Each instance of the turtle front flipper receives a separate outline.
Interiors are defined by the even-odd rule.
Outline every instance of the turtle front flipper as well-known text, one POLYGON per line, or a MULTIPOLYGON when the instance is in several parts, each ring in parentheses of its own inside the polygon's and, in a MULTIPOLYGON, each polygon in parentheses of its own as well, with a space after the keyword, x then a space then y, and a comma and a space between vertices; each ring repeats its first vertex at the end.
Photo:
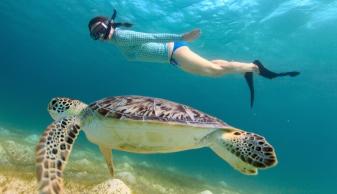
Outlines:
POLYGON ((264 137, 251 133, 239 130, 229 132, 224 130, 219 130, 211 135, 213 140, 210 144, 210 148, 219 156, 240 172, 247 175, 255 175, 258 173, 258 169, 268 168, 277 165, 277 160, 276 155, 272 146, 266 141, 264 137))
POLYGON ((72 146, 78 135, 80 130, 79 122, 76 117, 65 117, 56 121, 49 125, 41 137, 39 142, 36 148, 36 169, 38 184, 38 188, 40 193, 49 194, 57 194, 63 192, 63 183, 62 174, 69 156, 72 149, 72 146))

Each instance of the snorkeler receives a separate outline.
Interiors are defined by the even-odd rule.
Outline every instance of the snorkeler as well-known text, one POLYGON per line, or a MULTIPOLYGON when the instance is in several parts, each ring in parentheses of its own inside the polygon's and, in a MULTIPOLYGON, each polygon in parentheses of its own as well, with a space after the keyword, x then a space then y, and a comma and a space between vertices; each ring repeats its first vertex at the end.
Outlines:
POLYGON ((264 67, 260 61, 256 60, 251 63, 247 63, 222 60, 208 60, 200 56, 189 49, 187 42, 190 42, 196 39, 200 36, 200 30, 196 29, 190 32, 182 34, 154 33, 146 33, 120 29, 120 27, 132 28, 132 24, 125 22, 115 22, 117 13, 115 9, 110 20, 107 17, 99 16, 92 18, 89 23, 90 36, 95 40, 109 41, 118 47, 119 47, 128 60, 135 61, 165 63, 169 63, 191 73, 206 76, 216 77, 231 73, 243 73, 250 90, 251 96, 251 106, 253 106, 254 96, 253 73, 257 73, 259 75, 268 79, 284 76, 289 76, 293 77, 299 75, 299 72, 294 71, 290 72, 276 73, 271 71, 264 67))

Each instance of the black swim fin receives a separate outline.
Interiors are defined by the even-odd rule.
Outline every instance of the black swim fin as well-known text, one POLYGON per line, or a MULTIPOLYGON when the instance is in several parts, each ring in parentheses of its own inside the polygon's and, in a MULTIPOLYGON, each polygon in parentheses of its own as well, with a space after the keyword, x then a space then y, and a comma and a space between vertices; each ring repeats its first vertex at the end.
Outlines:
POLYGON ((244 74, 245 79, 248 85, 250 92, 250 104, 251 108, 253 107, 255 95, 254 92, 253 72, 248 72, 244 74))
MULTIPOLYGON (((253 63, 258 66, 259 70, 259 75, 265 78, 269 79, 273 79, 277 77, 287 76, 294 77, 299 75, 301 73, 297 71, 296 71, 277 73, 271 71, 264 67, 260 61, 258 60, 254 60, 253 63)), ((255 94, 254 87, 253 72, 248 72, 244 74, 245 79, 248 85, 250 92, 250 104, 251 108, 252 108, 254 104, 255 94)))
POLYGON ((269 70, 265 67, 262 64, 259 60, 254 60, 253 63, 258 66, 259 70, 259 75, 265 78, 269 79, 273 79, 277 77, 287 76, 294 77, 300 74, 301 73, 297 71, 285 72, 279 73, 273 72, 269 70))

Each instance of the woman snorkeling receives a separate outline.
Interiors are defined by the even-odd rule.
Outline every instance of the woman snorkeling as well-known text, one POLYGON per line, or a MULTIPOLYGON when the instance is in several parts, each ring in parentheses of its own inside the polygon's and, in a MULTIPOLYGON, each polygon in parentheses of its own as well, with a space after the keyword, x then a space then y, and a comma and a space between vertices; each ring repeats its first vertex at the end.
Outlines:
POLYGON ((190 42, 196 39, 200 36, 200 30, 196 29, 190 32, 182 34, 154 33, 146 33, 120 29, 120 27, 125 27, 130 28, 132 24, 124 22, 115 22, 117 13, 115 9, 110 20, 107 17, 99 16, 92 18, 89 23, 90 36, 95 40, 109 41, 118 47, 119 47, 128 60, 133 61, 168 63, 178 67, 188 72, 199 75, 216 77, 231 73, 243 73, 250 89, 251 93, 251 106, 253 105, 254 97, 253 73, 256 73, 261 76, 270 79, 283 76, 289 76, 293 77, 299 75, 299 72, 294 71, 290 72, 276 73, 269 70, 262 65, 260 61, 256 60, 251 63, 228 61, 220 59, 214 60, 207 60, 189 49, 187 42, 190 42))

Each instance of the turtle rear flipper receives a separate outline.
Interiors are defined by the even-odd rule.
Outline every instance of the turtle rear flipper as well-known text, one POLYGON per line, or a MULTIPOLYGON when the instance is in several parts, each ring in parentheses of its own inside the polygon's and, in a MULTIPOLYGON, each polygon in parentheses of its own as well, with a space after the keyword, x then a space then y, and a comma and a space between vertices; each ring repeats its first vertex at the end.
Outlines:
POLYGON ((72 149, 72 146, 78 135, 80 130, 78 119, 75 117, 66 117, 56 121, 49 125, 41 137, 39 142, 36 148, 36 170, 38 182, 39 186, 38 187, 40 193, 61 193, 63 190, 63 182, 62 175, 67 161, 72 149))
POLYGON ((262 137, 256 134, 246 132, 240 130, 228 132, 219 130, 212 135, 214 139, 210 146, 211 149, 219 156, 240 172, 247 175, 256 175, 258 169, 268 168, 277 165, 277 160, 276 155, 271 145, 262 137))

